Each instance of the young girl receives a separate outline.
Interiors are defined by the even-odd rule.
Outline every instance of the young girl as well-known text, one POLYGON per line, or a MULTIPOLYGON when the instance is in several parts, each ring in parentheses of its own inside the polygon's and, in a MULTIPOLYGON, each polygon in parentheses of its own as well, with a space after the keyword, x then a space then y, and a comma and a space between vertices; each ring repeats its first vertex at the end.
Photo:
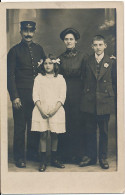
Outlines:
POLYGON ((51 155, 52 153, 51 161, 51 165, 56 167, 59 168, 64 168, 64 165, 59 162, 56 157, 58 141, 57 133, 65 133, 65 112, 63 106, 66 96, 66 84, 64 79, 63 76, 59 75, 58 73, 58 69, 59 59, 55 59, 52 54, 49 54, 43 61, 41 65, 41 72, 35 79, 33 90, 33 100, 35 104, 34 111, 33 109, 32 124, 32 131, 37 131, 41 132, 40 137, 40 153, 41 157, 39 171, 42 172, 46 170, 46 147, 48 131, 50 131, 51 139, 51 155))

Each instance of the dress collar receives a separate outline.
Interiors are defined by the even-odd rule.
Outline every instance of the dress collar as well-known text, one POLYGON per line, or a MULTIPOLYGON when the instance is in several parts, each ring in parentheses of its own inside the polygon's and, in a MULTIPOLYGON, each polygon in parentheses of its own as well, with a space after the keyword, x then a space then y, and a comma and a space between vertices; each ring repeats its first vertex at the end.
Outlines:
POLYGON ((76 49, 77 48, 72 48, 74 49, 67 49, 64 54, 67 58, 68 57, 76 56, 78 52, 76 49))

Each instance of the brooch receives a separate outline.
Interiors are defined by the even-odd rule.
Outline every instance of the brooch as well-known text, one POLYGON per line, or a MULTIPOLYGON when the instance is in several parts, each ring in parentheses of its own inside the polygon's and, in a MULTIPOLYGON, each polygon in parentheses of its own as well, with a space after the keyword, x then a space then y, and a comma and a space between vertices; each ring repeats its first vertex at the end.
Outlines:
POLYGON ((108 68, 109 64, 107 63, 105 63, 104 66, 106 68, 108 68))

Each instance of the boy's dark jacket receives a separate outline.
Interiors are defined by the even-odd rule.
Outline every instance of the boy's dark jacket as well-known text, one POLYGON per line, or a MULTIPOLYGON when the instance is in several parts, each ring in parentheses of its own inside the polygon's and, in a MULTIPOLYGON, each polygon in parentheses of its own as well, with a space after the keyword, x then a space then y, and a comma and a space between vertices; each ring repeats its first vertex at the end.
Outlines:
POLYGON ((84 112, 90 113, 94 113, 98 115, 102 115, 109 114, 113 113, 115 108, 115 97, 117 92, 116 91, 117 80, 116 75, 116 65, 115 60, 110 58, 108 55, 104 55, 104 57, 101 62, 100 72, 99 76, 97 76, 95 54, 94 54, 90 56, 83 62, 83 67, 82 71, 84 87, 83 86, 81 105, 81 110, 84 112))

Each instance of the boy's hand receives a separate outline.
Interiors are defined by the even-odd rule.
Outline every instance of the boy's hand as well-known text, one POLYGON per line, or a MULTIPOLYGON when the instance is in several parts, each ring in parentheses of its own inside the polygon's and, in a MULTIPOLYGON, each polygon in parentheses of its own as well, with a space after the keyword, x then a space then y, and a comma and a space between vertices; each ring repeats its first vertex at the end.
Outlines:
POLYGON ((15 101, 14 99, 12 103, 14 108, 19 109, 22 107, 21 101, 20 98, 16 98, 15 101))

